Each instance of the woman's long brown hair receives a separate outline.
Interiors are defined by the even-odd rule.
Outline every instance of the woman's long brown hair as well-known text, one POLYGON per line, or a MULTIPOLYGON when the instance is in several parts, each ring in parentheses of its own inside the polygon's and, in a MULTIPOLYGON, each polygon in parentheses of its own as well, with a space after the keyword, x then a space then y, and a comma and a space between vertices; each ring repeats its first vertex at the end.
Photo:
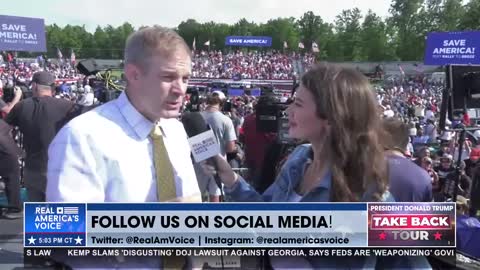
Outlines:
POLYGON ((381 126, 381 119, 377 112, 377 103, 375 99, 373 90, 367 78, 357 71, 331 64, 318 64, 302 76, 301 82, 314 96, 317 114, 320 118, 328 120, 330 127, 329 142, 331 151, 332 177, 332 202, 352 202, 360 200, 368 188, 375 187, 371 199, 378 202, 387 188, 386 163, 383 149, 379 137, 381 126))

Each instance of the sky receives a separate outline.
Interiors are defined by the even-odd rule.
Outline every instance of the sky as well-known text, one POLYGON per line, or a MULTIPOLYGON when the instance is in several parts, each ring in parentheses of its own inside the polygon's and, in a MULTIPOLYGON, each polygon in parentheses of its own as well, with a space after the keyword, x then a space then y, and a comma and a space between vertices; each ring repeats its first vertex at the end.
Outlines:
POLYGON ((194 19, 201 23, 211 21, 232 24, 243 18, 258 23, 264 23, 273 18, 292 16, 298 18, 307 11, 313 11, 316 15, 320 15, 324 21, 333 22, 338 14, 343 10, 358 7, 364 15, 370 9, 383 18, 387 16, 391 1, 387 0, 258 0, 33 0, 13 0, 3 2, 0 6, 0 15, 22 16, 27 17, 44 18, 46 24, 56 24, 62 26, 67 24, 76 25, 85 25, 87 30, 93 32, 97 25, 105 26, 109 24, 116 27, 127 21, 137 28, 142 25, 151 25, 156 24, 168 27, 173 27, 190 18, 194 19))

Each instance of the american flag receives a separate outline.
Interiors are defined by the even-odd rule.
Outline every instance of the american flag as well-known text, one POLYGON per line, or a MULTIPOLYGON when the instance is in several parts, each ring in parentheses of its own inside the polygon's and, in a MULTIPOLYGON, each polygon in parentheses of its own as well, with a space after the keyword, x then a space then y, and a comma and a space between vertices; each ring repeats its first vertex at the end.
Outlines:
POLYGON ((71 54, 71 58, 70 56, 71 62, 71 63, 75 64, 76 60, 76 56, 72 48, 71 54))
POLYGON ((313 42, 312 45, 312 50, 313 52, 318 53, 319 51, 318 44, 315 42, 313 42))
POLYGON ((79 208, 77 207, 69 207, 65 206, 67 207, 57 207, 57 214, 75 215, 79 213, 79 208))
POLYGON ((57 56, 59 59, 63 59, 63 55, 60 49, 57 47, 57 56))
POLYGON ((404 75, 405 77, 405 73, 401 65, 399 65, 399 69, 403 77, 404 75))

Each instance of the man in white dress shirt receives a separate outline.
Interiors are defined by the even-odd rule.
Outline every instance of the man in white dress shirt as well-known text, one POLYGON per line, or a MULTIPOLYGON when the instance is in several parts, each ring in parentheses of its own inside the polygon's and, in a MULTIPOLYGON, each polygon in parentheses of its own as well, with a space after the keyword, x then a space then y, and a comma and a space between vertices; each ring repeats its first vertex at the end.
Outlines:
MULTIPOLYGON (((154 159, 153 142, 149 135, 158 124, 173 171, 176 198, 168 201, 194 201, 201 202, 200 192, 190 156, 190 149, 183 125, 177 120, 191 71, 191 52, 184 40, 175 32, 166 28, 155 26, 141 29, 126 39, 124 69, 127 82, 127 89, 119 98, 75 118, 62 128, 50 145, 48 153, 48 178, 46 194, 47 201, 54 202, 157 202, 167 200, 157 195, 157 178, 154 159)), ((102 262, 103 266, 83 259, 74 262, 72 258, 67 258, 67 263, 72 267, 128 267, 137 269, 161 266, 161 258, 139 259, 131 258, 120 264, 115 261, 102 262)), ((66 259, 56 258, 62 262, 66 259)))
POLYGON ((157 196, 157 184, 152 149, 152 141, 148 136, 157 123, 160 127, 168 154, 173 167, 177 198, 190 198, 200 196, 197 181, 190 157, 190 149, 183 125, 177 120, 191 71, 191 52, 184 40, 174 31, 158 26, 142 28, 130 36, 126 42, 124 68, 128 89, 117 99, 75 118, 62 128, 49 147, 47 201, 60 202, 157 202, 163 200, 157 196))

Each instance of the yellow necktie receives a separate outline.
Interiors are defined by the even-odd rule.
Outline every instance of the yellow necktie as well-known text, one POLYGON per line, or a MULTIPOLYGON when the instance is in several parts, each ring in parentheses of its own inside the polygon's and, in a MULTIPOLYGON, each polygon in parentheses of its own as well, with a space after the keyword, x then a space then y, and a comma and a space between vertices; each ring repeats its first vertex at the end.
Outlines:
MULTIPOLYGON (((155 124, 155 126, 150 134, 153 142, 153 148, 154 164, 156 172, 157 188, 158 201, 169 201, 176 198, 176 189, 172 164, 171 163, 164 142, 162 133, 159 126, 155 124)), ((163 256, 163 270, 174 269, 181 269, 185 262, 185 257, 172 256, 174 257, 163 256)))
POLYGON ((155 124, 155 126, 150 134, 153 142, 153 148, 154 164, 156 172, 157 188, 158 201, 168 201, 176 198, 176 189, 173 168, 168 155, 163 138, 163 136, 159 126, 155 124))

